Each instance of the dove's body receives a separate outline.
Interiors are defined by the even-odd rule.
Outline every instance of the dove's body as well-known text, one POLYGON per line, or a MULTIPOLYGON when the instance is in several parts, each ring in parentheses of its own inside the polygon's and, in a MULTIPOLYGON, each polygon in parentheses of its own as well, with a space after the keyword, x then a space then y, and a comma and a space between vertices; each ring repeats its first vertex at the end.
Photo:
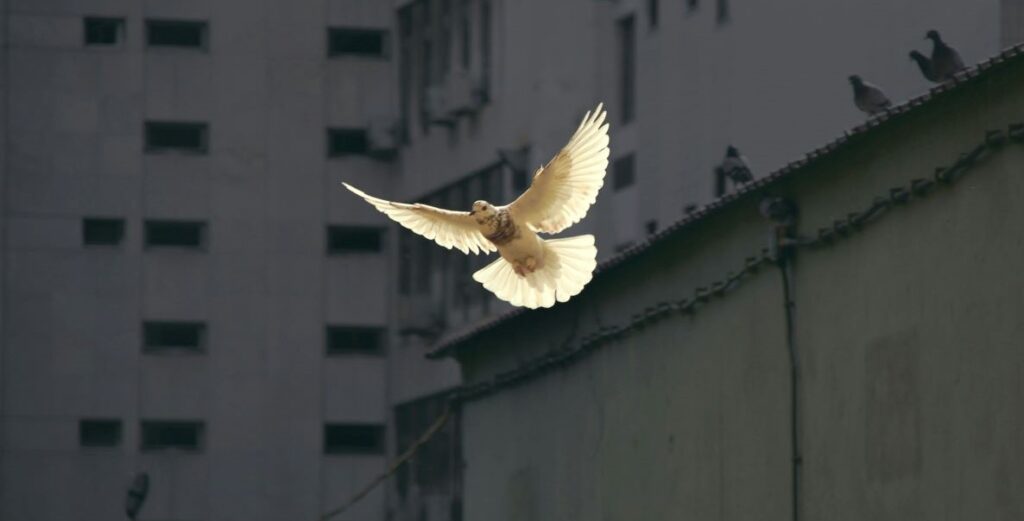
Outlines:
POLYGON ((473 278, 498 297, 514 305, 532 308, 552 306, 556 301, 564 302, 581 291, 592 278, 597 252, 593 235, 544 240, 537 233, 558 233, 583 218, 602 185, 608 161, 608 125, 603 122, 606 115, 600 104, 593 114, 588 112, 567 145, 545 166, 537 170, 529 189, 508 205, 496 207, 485 201, 475 201, 470 212, 451 211, 420 204, 397 203, 373 197, 345 184, 347 188, 405 227, 449 249, 456 248, 465 253, 498 252, 501 257, 473 274, 473 278))

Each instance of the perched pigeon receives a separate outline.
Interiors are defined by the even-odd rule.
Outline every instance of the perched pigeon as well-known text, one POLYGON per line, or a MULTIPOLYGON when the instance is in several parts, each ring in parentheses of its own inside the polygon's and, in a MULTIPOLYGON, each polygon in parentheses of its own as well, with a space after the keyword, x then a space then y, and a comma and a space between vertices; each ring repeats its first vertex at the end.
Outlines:
POLYGON ((544 240, 537 233, 555 234, 584 218, 603 184, 609 156, 608 124, 604 124, 607 115, 600 103, 593 113, 587 113, 566 146, 546 165, 536 170, 530 187, 514 201, 504 206, 494 206, 486 201, 474 201, 471 211, 452 211, 421 204, 409 204, 393 202, 371 196, 345 183, 345 187, 403 226, 447 248, 475 254, 497 251, 501 257, 473 274, 473 278, 501 299, 527 308, 550 307, 556 302, 565 302, 580 292, 592 278, 597 252, 593 235, 544 240))
POLYGON ((946 81, 951 80, 956 73, 964 69, 964 64, 962 59, 958 52, 944 42, 938 32, 934 30, 929 30, 926 35, 926 39, 932 40, 933 44, 933 48, 931 58, 932 68, 935 76, 940 81, 946 81))
POLYGON ((753 180, 753 176, 746 158, 739 153, 738 149, 731 145, 727 147, 725 157, 719 167, 720 171, 735 184, 747 183, 753 180))
POLYGON ((909 55, 912 60, 916 62, 923 76, 929 81, 935 83, 939 83, 942 81, 935 73, 930 59, 914 49, 909 55))
POLYGON ((858 75, 852 75, 848 78, 854 90, 854 102, 857 108, 869 115, 874 115, 883 112, 891 106, 891 102, 878 87, 870 83, 863 81, 858 75))

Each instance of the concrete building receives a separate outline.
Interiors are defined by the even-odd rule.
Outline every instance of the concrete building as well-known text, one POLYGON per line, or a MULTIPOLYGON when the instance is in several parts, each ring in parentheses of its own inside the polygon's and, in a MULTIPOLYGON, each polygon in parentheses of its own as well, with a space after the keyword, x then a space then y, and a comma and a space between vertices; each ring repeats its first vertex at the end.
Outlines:
MULTIPOLYGON (((310 519, 347 499, 436 418, 445 393, 461 381, 455 362, 425 363, 422 355, 444 338, 507 309, 467 278, 483 261, 450 254, 399 230, 339 186, 342 178, 378 196, 463 207, 480 196, 503 202, 527 184, 529 173, 557 150, 585 110, 604 99, 611 112, 613 165, 597 208, 577 230, 598 233, 602 258, 635 243, 714 196, 711 168, 728 143, 735 143, 763 173, 862 118, 852 106, 845 77, 857 71, 900 100, 927 87, 905 56, 929 28, 938 28, 972 63, 1021 35, 1019 2, 990 0, 972 3, 921 0, 869 10, 839 2, 642 1, 370 0, 175 0, 1 0, 0 155, 0 519, 112 519, 121 512, 128 478, 144 470, 153 478, 141 520, 310 519)), ((462 481, 458 423, 452 423, 392 482, 353 507, 354 519, 460 518, 462 481)))
POLYGON ((843 520, 1018 519, 1024 516, 1024 411, 1021 407, 1023 283, 1016 267, 1024 263, 1021 237, 1024 154, 1024 47, 1018 47, 969 71, 962 81, 918 97, 670 227, 602 265, 588 289, 568 303, 549 310, 513 312, 444 343, 434 355, 454 355, 467 382, 460 388, 466 519, 832 519, 843 520), (766 198, 796 218, 764 217, 766 198))
MULTIPOLYGON (((135 472, 148 471, 152 482, 140 520, 312 519, 340 503, 385 467, 388 400, 385 382, 389 273, 382 229, 331 195, 341 178, 379 189, 392 175, 393 144, 378 136, 379 121, 396 116, 390 44, 391 5, 375 1, 262 1, 4 0, 3 292, 0 513, 3 520, 123 519, 126 486, 135 472)), ((380 489, 354 508, 357 519, 384 519, 385 493, 380 489)))

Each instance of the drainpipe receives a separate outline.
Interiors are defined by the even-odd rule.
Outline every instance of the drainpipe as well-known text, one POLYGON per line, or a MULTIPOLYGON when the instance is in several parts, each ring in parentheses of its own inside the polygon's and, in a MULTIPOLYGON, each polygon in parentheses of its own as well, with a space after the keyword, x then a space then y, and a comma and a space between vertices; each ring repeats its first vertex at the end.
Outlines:
POLYGON ((796 347, 794 314, 795 306, 793 291, 793 265, 795 256, 797 207, 792 201, 779 197, 766 197, 759 206, 762 215, 772 220, 772 248, 782 281, 786 343, 788 356, 789 376, 791 474, 791 520, 797 521, 801 520, 801 493, 802 447, 800 433, 800 426, 802 422, 800 361, 796 347))

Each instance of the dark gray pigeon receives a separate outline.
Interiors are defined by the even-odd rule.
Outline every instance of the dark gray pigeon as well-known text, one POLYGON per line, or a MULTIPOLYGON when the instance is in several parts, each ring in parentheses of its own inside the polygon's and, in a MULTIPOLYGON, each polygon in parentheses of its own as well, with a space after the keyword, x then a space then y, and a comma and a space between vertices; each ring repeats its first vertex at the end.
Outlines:
POLYGON ((864 81, 857 75, 852 75, 848 77, 854 92, 854 102, 857 108, 870 116, 883 112, 891 106, 891 102, 881 90, 881 89, 874 85, 864 81))
POLYGON ((962 58, 956 50, 944 42, 939 34, 936 30, 931 30, 926 33, 926 39, 930 39, 933 43, 933 48, 931 58, 932 67, 934 74, 939 81, 947 81, 952 79, 955 74, 965 68, 962 58))
POLYGON ((740 184, 749 182, 753 180, 752 172, 745 157, 741 155, 736 147, 731 145, 727 147, 725 157, 719 167, 722 173, 730 179, 735 184, 740 184))
POLYGON ((935 75, 931 60, 918 51, 914 50, 909 55, 912 60, 916 62, 923 76, 929 81, 935 83, 940 83, 942 80, 935 75))

